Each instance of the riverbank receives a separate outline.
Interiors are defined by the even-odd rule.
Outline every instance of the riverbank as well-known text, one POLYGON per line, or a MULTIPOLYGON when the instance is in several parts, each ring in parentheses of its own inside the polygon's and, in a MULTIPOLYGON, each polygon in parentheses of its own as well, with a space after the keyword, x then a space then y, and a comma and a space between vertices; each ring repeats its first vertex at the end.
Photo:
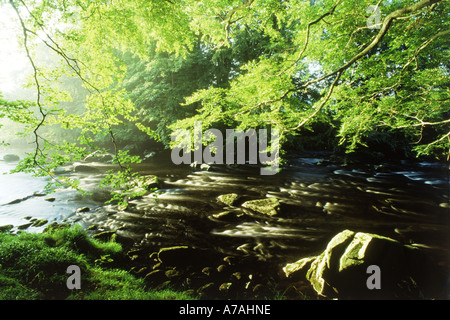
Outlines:
POLYGON ((0 232, 0 300, 131 300, 179 300, 194 299, 189 294, 168 289, 156 291, 146 285, 145 280, 135 277, 126 270, 128 262, 120 244, 113 241, 104 242, 93 239, 83 230, 79 227, 52 224, 41 233, 27 233, 11 234, 7 232, 0 232), (67 268, 73 265, 80 267, 80 288, 70 288, 67 284, 71 275, 67 268))

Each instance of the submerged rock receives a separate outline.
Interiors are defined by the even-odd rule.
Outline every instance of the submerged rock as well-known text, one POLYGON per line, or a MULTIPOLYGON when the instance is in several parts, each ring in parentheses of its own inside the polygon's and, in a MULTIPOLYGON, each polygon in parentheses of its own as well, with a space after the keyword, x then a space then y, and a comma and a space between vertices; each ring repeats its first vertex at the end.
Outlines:
POLYGON ((98 167, 90 165, 78 164, 74 166, 74 172, 79 173, 99 173, 100 171, 100 169, 98 167))
POLYGON ((77 213, 82 213, 89 212, 90 210, 90 208, 88 207, 81 207, 77 209, 76 212, 77 213))
POLYGON ((399 298, 402 294, 399 290, 402 284, 414 282, 415 268, 419 262, 418 250, 411 246, 405 245, 395 240, 379 235, 345 230, 333 237, 325 249, 319 256, 303 258, 293 263, 286 265, 283 270, 288 278, 306 277, 316 292, 320 295, 328 297, 353 298, 399 298), (374 288, 368 285, 372 265, 380 271, 379 278, 379 288, 374 288))
POLYGON ((254 200, 247 201, 242 204, 243 208, 247 208, 259 213, 271 216, 277 215, 279 213, 280 209, 280 204, 278 199, 273 197, 269 197, 269 198, 254 200))
POLYGON ((115 239, 116 232, 114 231, 105 231, 92 235, 92 238, 97 239, 103 241, 110 241, 115 239))
POLYGON ((157 254, 157 258, 159 262, 166 266, 171 266, 175 267, 179 266, 183 267, 190 266, 206 265, 216 259, 216 255, 210 250, 190 247, 188 246, 175 246, 173 247, 161 248, 157 254))

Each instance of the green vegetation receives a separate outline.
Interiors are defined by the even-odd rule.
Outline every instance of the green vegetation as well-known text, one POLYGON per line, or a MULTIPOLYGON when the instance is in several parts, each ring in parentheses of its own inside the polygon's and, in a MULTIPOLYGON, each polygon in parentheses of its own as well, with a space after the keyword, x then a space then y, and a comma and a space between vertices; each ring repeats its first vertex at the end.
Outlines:
MULTIPOLYGON (((292 149, 311 148, 369 154, 371 158, 381 157, 398 158, 422 156, 440 160, 449 158, 449 66, 448 45, 449 3, 442 0, 388 0, 377 3, 379 11, 367 10, 376 3, 371 0, 356 1, 326 0, 315 1, 239 0, 134 0, 111 2, 92 0, 46 1, 0 0, 0 6, 10 9, 24 35, 18 37, 32 68, 28 86, 38 93, 33 102, 0 100, 0 119, 16 123, 23 128, 22 135, 33 138, 35 149, 16 169, 46 175, 63 163, 80 159, 98 149, 113 152, 123 174, 108 180, 121 185, 134 177, 128 164, 141 161, 142 151, 171 146, 170 134, 177 129, 193 129, 195 121, 201 121, 203 130, 211 128, 224 129, 277 128, 281 134, 281 155, 292 149)), ((76 180, 56 181, 77 187, 76 180)))
POLYGON ((54 228, 53 226, 40 234, 22 232, 18 234, 0 233, 0 299, 24 299, 28 300, 41 299, 92 299, 97 300, 110 299, 125 300, 130 299, 134 300, 147 299, 157 300, 166 299, 193 299, 188 294, 167 290, 155 291, 147 287, 143 279, 137 278, 121 267, 125 262, 121 245, 113 241, 103 242, 93 239, 79 226, 54 228), (81 271, 81 289, 69 290, 65 284, 70 274, 66 273, 69 265, 78 265, 81 271))
MULTIPOLYGON (((365 155, 370 160, 416 158, 445 161, 450 159, 450 124, 449 0, 199 0, 0 0, 0 10, 9 10, 18 31, 17 38, 29 64, 28 77, 17 91, 22 97, 5 99, 0 90, 0 146, 11 144, 33 146, 33 150, 19 162, 15 171, 52 177, 48 189, 63 186, 81 190, 79 180, 56 173, 61 165, 82 160, 94 153, 111 154, 117 169, 109 171, 99 186, 112 189, 111 200, 126 208, 128 200, 157 190, 159 181, 154 177, 148 180, 135 171, 133 165, 141 163, 149 152, 175 146, 170 135, 178 129, 194 130, 194 123, 201 121, 203 129, 278 129, 280 133, 280 157, 291 151, 318 149, 353 155, 365 155), (368 10, 375 5, 380 11, 368 10)), ((8 234, 9 226, 4 226, 0 239, 0 298, 66 298, 70 299, 123 298, 180 298, 176 293, 143 291, 144 283, 120 269, 121 249, 117 243, 92 240, 78 228, 56 230, 38 234, 8 234), (84 278, 82 291, 65 290, 66 269, 69 264, 79 264, 84 278)), ((278 204, 270 200, 245 203, 249 209, 271 215, 277 214, 278 204)), ((231 206, 236 200, 235 196, 222 199, 231 206)))

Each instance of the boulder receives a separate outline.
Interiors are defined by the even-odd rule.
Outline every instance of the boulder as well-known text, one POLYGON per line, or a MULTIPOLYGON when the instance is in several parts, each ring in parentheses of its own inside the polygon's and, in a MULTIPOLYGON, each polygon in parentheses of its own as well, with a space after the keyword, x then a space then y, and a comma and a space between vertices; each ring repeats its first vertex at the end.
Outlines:
POLYGON ((20 157, 18 155, 12 154, 7 154, 3 156, 3 160, 7 162, 15 162, 20 160, 20 157))
POLYGON ((87 162, 97 162, 108 163, 112 163, 115 158, 113 154, 107 153, 103 153, 99 151, 96 151, 86 156, 83 160, 87 162))
POLYGON ((227 194, 224 194, 217 197, 217 201, 218 201, 226 205, 231 206, 239 199, 239 195, 235 193, 231 193, 227 194))
POLYGON ((32 222, 34 223, 30 226, 35 227, 40 227, 48 223, 48 220, 46 219, 39 219, 41 220, 36 220, 32 222))
POLYGON ((12 225, 2 225, 4 226, 0 226, 0 233, 3 232, 8 232, 15 227, 12 225))
POLYGON ((159 184, 159 180, 157 176, 152 175, 149 175, 145 176, 140 176, 136 178, 128 184, 129 188, 122 192, 123 195, 129 197, 130 199, 145 195, 146 194, 150 191, 155 188, 158 188, 159 184))
POLYGON ((73 170, 77 173, 98 173, 100 172, 100 168, 97 167, 92 165, 76 164, 78 165, 75 165, 73 170))
POLYGON ((399 298, 402 294, 399 290, 402 283, 410 282, 415 276, 414 266, 418 264, 419 256, 416 248, 386 237, 374 234, 344 230, 331 239, 326 248, 320 255, 301 259, 296 262, 286 265, 283 269, 286 275, 291 278, 306 275, 306 279, 310 282, 316 292, 320 295, 328 297, 351 298, 399 298), (368 279, 371 275, 371 266, 376 266, 379 271, 380 288, 369 288, 368 279))
POLYGON ((143 188, 147 190, 158 187, 159 183, 159 180, 157 176, 153 175, 149 175, 145 176, 140 176, 136 182, 137 182, 137 186, 143 188))
POLYGON ((279 213, 280 209, 280 204, 278 199, 273 197, 269 197, 269 198, 254 200, 247 201, 242 204, 243 208, 247 208, 259 213, 271 216, 277 215, 279 213))
POLYGON ((157 255, 157 259, 165 266, 177 267, 198 266, 205 266, 210 263, 212 263, 216 256, 214 253, 209 250, 190 247, 188 246, 176 246, 172 247, 168 247, 160 249, 157 255))

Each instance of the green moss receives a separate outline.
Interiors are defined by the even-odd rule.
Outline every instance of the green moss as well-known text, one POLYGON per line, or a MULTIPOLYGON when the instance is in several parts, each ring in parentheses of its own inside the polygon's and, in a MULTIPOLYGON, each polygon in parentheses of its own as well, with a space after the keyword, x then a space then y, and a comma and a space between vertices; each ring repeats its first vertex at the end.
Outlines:
POLYGON ((7 232, 11 230, 11 228, 12 230, 14 226, 12 225, 2 225, 4 226, 0 226, 0 232, 7 232))
POLYGON ((238 200, 239 196, 238 194, 234 193, 229 193, 231 194, 226 194, 218 196, 217 199, 218 201, 230 206, 232 205, 238 200))
POLYGON ((58 227, 54 225, 45 232, 39 234, 23 232, 19 234, 0 233, 0 299, 101 299, 189 299, 186 294, 171 291, 157 292, 150 290, 146 287, 143 279, 136 278, 126 271, 120 268, 120 262, 124 257, 121 245, 113 241, 103 242, 93 239, 80 227, 58 227), (77 265, 81 272, 81 290, 69 290, 65 284, 69 276, 66 268, 71 265, 77 265), (98 263, 106 260, 109 263, 98 263))
POLYGON ((259 213, 271 216, 277 215, 279 213, 280 209, 280 204, 278 199, 276 198, 270 197, 268 198, 255 200, 247 201, 241 205, 246 208, 247 208, 259 213))
POLYGON ((48 220, 46 219, 39 219, 41 220, 37 220, 33 222, 32 227, 40 227, 48 223, 48 220))

